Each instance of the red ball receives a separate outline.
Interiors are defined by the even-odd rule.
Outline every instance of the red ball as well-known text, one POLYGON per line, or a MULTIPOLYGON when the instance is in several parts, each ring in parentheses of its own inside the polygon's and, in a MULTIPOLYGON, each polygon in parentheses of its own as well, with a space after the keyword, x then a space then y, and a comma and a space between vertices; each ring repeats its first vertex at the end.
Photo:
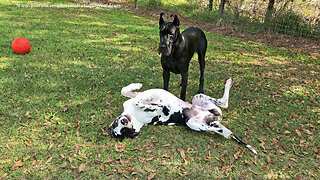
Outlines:
POLYGON ((28 40, 24 38, 20 37, 17 38, 12 41, 12 48, 14 51, 15 52, 19 54, 25 54, 31 51, 31 46, 28 40))

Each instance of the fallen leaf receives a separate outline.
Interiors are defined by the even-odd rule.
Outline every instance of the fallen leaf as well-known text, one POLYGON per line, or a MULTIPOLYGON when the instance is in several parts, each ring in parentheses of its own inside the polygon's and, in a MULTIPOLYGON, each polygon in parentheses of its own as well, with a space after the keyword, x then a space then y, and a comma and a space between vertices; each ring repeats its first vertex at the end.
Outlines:
POLYGON ((264 146, 265 142, 264 144, 264 141, 260 140, 261 143, 258 145, 265 150, 266 148, 264 146))
POLYGON ((46 162, 45 164, 47 164, 52 161, 53 157, 51 156, 46 162))
POLYGON ((149 161, 154 159, 154 157, 153 157, 146 159, 146 161, 149 161))
POLYGON ((5 173, 0 177, 0 179, 4 179, 6 176, 7 178, 7 175, 9 174, 5 173))
POLYGON ((297 135, 301 137, 301 133, 299 129, 296 129, 295 131, 297 135))
POLYGON ((154 178, 156 174, 157 173, 152 173, 148 176, 148 180, 150 180, 154 178))
POLYGON ((16 161, 18 162, 15 162, 14 166, 19 167, 23 166, 25 164, 21 161, 16 161))
POLYGON ((85 164, 83 162, 81 165, 80 163, 79 169, 79 173, 83 171, 84 171, 85 167, 85 164))
POLYGON ((309 135, 313 135, 313 134, 310 130, 304 129, 303 130, 304 132, 309 135))
POLYGON ((61 165, 62 168, 65 168, 67 165, 67 161, 63 161, 63 163, 61 165))
POLYGON ((313 140, 314 140, 313 136, 309 136, 308 139, 312 141, 313 140))
POLYGON ((60 148, 65 145, 64 144, 63 142, 62 142, 57 146, 60 148))
POLYGON ((283 151, 279 149, 279 150, 276 151, 281 154, 285 154, 284 151, 283 151))
POLYGON ((183 149, 180 149, 180 155, 182 159, 185 159, 185 153, 183 149))
POLYGON ((142 162, 146 160, 140 156, 138 156, 139 161, 143 161, 142 162))
POLYGON ((50 150, 53 146, 54 144, 53 143, 51 144, 50 145, 48 149, 50 150))
POLYGON ((30 157, 28 154, 24 159, 24 161, 26 161, 31 158, 30 157))
POLYGON ((70 108, 68 106, 64 106, 63 108, 63 112, 65 112, 70 108))
POLYGON ((129 177, 125 174, 121 174, 127 179, 129 179, 129 177))
POLYGON ((171 162, 163 161, 161 164, 163 166, 169 166, 173 163, 171 162))
POLYGON ((16 167, 22 167, 24 163, 22 161, 19 161, 15 162, 16 163, 12 166, 11 170, 14 170, 18 168, 16 167))
POLYGON ((291 134, 291 132, 287 130, 286 130, 282 133, 285 134, 291 134))
POLYGON ((104 129, 105 128, 101 128, 102 134, 104 135, 108 135, 107 131, 106 133, 104 129))
POLYGON ((298 173, 295 177, 296 180, 302 180, 302 178, 298 173))
POLYGON ((69 156, 68 160, 69 160, 70 163, 72 163, 73 159, 69 156))
POLYGON ((118 168, 117 171, 119 174, 123 174, 121 173, 123 172, 121 168, 118 168))
POLYGON ((18 123, 23 126, 29 127, 30 125, 22 123, 18 123))
POLYGON ((100 168, 103 172, 105 170, 103 165, 100 165, 100 168))
POLYGON ((238 151, 238 152, 234 154, 234 158, 237 159, 239 158, 239 155, 241 151, 238 151))
POLYGON ((271 116, 274 116, 276 114, 273 112, 269 112, 270 117, 271 116))
POLYGON ((117 144, 115 144, 115 148, 116 152, 123 152, 125 148, 125 144, 121 143, 117 144))

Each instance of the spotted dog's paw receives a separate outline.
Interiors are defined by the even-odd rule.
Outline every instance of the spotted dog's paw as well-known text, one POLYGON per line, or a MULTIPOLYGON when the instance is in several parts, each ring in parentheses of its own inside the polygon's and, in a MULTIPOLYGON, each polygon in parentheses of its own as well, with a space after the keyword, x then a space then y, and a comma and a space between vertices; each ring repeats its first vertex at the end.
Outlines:
POLYGON ((229 78, 226 83, 225 86, 225 88, 231 88, 233 82, 232 78, 229 78))
POLYGON ((129 85, 130 89, 135 89, 133 90, 141 89, 142 88, 142 84, 140 83, 133 83, 129 85))

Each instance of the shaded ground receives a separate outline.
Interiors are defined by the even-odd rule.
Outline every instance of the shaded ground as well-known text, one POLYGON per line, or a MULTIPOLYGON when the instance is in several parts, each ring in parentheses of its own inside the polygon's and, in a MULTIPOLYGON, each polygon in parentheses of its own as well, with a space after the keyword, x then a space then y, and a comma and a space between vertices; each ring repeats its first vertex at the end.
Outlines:
MULTIPOLYGON (((293 37, 285 35, 278 34, 272 33, 266 33, 254 34, 239 30, 236 30, 226 25, 222 25, 221 27, 216 27, 214 23, 202 23, 196 22, 190 19, 185 18, 179 14, 179 18, 183 26, 196 26, 201 28, 208 32, 222 34, 226 36, 231 36, 253 41, 257 41, 262 43, 271 44, 278 47, 282 47, 288 49, 295 49, 301 51, 308 52, 316 55, 320 55, 320 42, 316 40, 312 40, 310 39, 293 37)), ((136 9, 133 8, 133 3, 129 3, 123 0, 91 0, 91 2, 103 4, 120 4, 122 9, 124 8, 130 11, 136 15, 150 18, 154 19, 158 19, 161 12, 164 12, 169 15, 175 13, 164 10, 149 10, 139 7, 136 9)), ((81 1, 84 2, 90 2, 88 1, 81 1)))

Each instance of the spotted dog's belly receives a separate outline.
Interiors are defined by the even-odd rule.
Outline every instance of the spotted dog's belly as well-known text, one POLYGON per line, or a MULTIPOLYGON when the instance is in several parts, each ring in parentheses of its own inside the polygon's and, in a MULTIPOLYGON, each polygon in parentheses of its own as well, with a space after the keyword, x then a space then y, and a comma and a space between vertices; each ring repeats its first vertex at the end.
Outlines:
POLYGON ((131 99, 124 103, 124 109, 129 109, 129 107, 132 109, 130 113, 131 114, 136 117, 136 119, 144 124, 153 125, 186 125, 186 121, 187 119, 183 113, 183 109, 186 107, 190 107, 191 105, 181 100, 170 93, 161 89, 151 89, 153 90, 148 90, 139 95, 133 99, 131 99), (140 99, 138 98, 143 99, 142 104, 148 104, 144 107, 132 108, 132 104, 136 102, 136 99, 140 99), (145 97, 150 97, 149 99, 145 99, 145 97), (146 106, 151 104, 151 107, 146 106))

